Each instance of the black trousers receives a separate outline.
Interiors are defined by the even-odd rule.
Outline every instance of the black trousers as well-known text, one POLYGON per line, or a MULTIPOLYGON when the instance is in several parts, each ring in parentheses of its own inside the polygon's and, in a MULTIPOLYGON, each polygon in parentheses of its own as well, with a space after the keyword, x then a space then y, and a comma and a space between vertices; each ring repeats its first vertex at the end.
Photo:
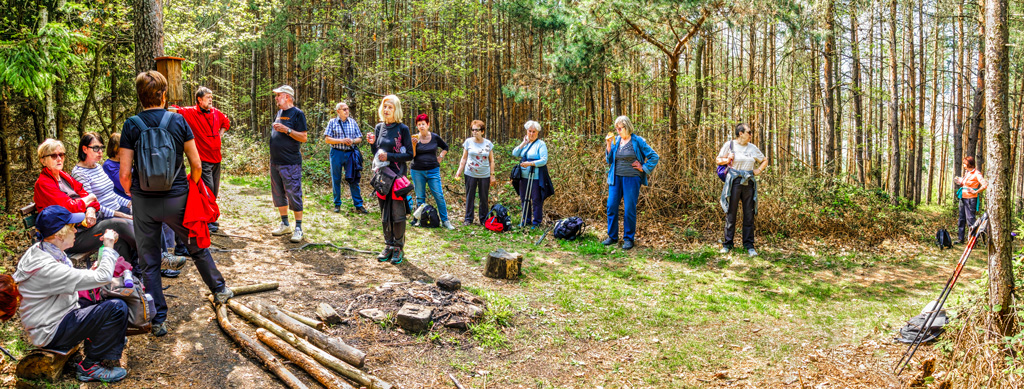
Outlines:
POLYGON ((76 234, 74 246, 65 251, 70 254, 77 253, 85 253, 98 250, 102 243, 100 239, 107 229, 111 229, 119 235, 119 240, 114 244, 114 249, 134 266, 138 264, 136 235, 129 220, 115 217, 107 219, 99 220, 96 224, 89 228, 79 228, 76 234))
MULTIPOLYGON (((378 198, 378 203, 381 209, 382 219, 383 234, 386 245, 400 248, 404 247, 407 215, 407 202, 403 200, 386 199, 382 200, 378 198)), ((388 197, 392 196, 389 193, 388 197)))
POLYGON ((205 185, 213 192, 214 196, 219 196, 219 189, 221 178, 221 164, 217 163, 201 162, 202 170, 201 178, 205 185))
POLYGON ((740 185, 741 179, 738 178, 733 180, 724 230, 723 247, 731 249, 734 245, 734 239, 736 224, 737 213, 742 204, 743 214, 742 241, 745 248, 750 249, 754 248, 754 186, 752 182, 747 185, 740 185))
POLYGON ((958 233, 959 242, 964 242, 969 229, 976 221, 976 211, 978 204, 978 198, 962 198, 959 202, 958 233))
POLYGON ((474 215, 474 203, 476 195, 479 194, 479 208, 478 213, 480 225, 485 222, 489 209, 488 202, 490 182, 490 177, 482 178, 476 178, 468 175, 464 175, 464 179, 466 194, 466 205, 464 221, 467 225, 473 223, 474 215))
POLYGON ((160 273, 162 256, 161 224, 166 223, 174 232, 178 241, 183 241, 202 279, 211 292, 221 291, 225 286, 225 280, 217 268, 208 249, 198 247, 195 241, 188 238, 188 231, 183 225, 187 194, 175 197, 148 198, 137 194, 133 197, 135 235, 138 241, 139 256, 142 267, 142 275, 146 291, 153 296, 157 312, 154 316, 153 323, 158 324, 166 320, 168 307, 163 292, 160 273))
POLYGON ((104 360, 120 360, 126 340, 125 336, 128 322, 128 307, 124 301, 117 299, 109 299, 93 305, 68 312, 62 319, 51 342, 43 348, 65 352, 84 340, 85 360, 89 362, 100 362, 104 360))

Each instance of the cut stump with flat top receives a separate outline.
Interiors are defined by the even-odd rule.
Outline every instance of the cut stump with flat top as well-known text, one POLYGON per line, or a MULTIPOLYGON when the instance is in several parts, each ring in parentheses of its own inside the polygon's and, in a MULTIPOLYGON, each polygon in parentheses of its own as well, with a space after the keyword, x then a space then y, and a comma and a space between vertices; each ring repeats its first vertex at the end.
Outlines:
POLYGON ((521 271, 523 259, 522 255, 518 253, 510 253, 501 248, 488 254, 484 275, 490 278, 507 279, 511 280, 518 279, 521 275, 521 271))
POLYGON ((48 383, 54 383, 62 372, 65 365, 70 357, 76 353, 81 347, 80 343, 66 353, 62 353, 58 351, 38 348, 30 351, 18 362, 15 371, 18 380, 16 384, 16 388, 30 388, 41 387, 46 387, 48 383))

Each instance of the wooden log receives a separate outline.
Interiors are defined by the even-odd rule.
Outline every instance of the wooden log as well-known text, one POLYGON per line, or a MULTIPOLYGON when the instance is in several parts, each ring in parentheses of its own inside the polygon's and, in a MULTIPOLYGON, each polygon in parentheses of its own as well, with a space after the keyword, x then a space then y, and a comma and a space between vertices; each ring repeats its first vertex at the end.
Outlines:
POLYGON ((253 305, 253 310, 289 331, 347 363, 359 368, 363 367, 365 360, 365 352, 355 348, 336 338, 332 338, 323 333, 296 320, 288 315, 284 314, 282 310, 270 304, 256 301, 253 305))
POLYGON ((509 253, 501 248, 488 254, 484 275, 489 278, 510 279, 508 280, 518 279, 521 275, 521 270, 523 258, 521 254, 515 253, 509 253))
POLYGON ((342 379, 334 374, 307 355, 299 351, 275 335, 262 328, 257 328, 257 338, 262 342, 266 344, 283 356, 287 358, 292 362, 302 368, 312 376, 319 382, 329 389, 355 389, 342 379))
POLYGON ((69 357, 78 352, 81 347, 80 343, 64 354, 58 351, 38 348, 30 351, 19 361, 16 367, 15 371, 17 379, 16 388, 36 388, 38 383, 45 387, 45 383, 52 383, 59 377, 69 357))
MULTIPOLYGON (((269 369, 283 381, 287 385, 292 388, 309 388, 281 364, 283 363, 267 349, 247 335, 237 330, 230 322, 228 318, 226 309, 223 304, 215 304, 215 309, 218 321, 223 331, 229 335, 232 339, 242 347, 259 358, 264 364, 269 369)), ((208 299, 213 302, 212 295, 208 299)))
POLYGON ((316 329, 322 331, 326 329, 324 322, 301 315, 282 308, 278 308, 279 311, 303 324, 316 329))
POLYGON ((374 376, 366 373, 318 348, 309 342, 288 331, 259 314, 255 311, 232 299, 227 302, 228 307, 237 314, 254 324, 266 329, 278 336, 299 350, 305 353, 321 364, 339 373, 360 385, 365 386, 369 389, 391 389, 393 386, 374 376))
POLYGON ((342 322, 340 315, 327 303, 319 303, 316 309, 317 316, 327 324, 332 325, 336 325, 342 322))
POLYGON ((230 288, 235 296, 254 293, 267 291, 274 290, 278 289, 278 282, 271 282, 269 283, 265 283, 232 287, 230 288))

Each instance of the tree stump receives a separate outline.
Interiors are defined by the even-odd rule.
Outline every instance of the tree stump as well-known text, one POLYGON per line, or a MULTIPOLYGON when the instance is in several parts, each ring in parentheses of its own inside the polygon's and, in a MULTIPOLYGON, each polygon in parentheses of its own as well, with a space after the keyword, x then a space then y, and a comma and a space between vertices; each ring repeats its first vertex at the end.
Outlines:
POLYGON ((34 382, 38 382, 41 386, 45 387, 47 383, 52 383, 60 376, 67 361, 70 357, 79 351, 81 344, 74 347, 66 353, 62 353, 58 351, 37 348, 28 352, 18 363, 16 369, 16 375, 18 379, 16 386, 18 388, 34 388, 38 386, 34 382))
POLYGON ((488 254, 484 275, 490 278, 508 279, 511 280, 518 279, 521 275, 521 270, 523 258, 521 254, 515 253, 509 253, 502 249, 499 249, 488 254))

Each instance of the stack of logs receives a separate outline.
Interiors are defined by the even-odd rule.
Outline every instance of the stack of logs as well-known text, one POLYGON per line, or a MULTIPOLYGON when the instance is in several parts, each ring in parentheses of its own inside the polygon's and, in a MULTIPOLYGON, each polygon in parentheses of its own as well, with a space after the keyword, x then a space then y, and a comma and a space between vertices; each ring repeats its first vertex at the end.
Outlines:
MULTIPOLYGON (((265 347, 234 327, 227 315, 228 308, 257 327, 257 338, 296 365, 302 368, 319 382, 329 389, 339 388, 354 389, 352 385, 334 373, 339 374, 357 384, 360 388, 375 389, 390 389, 395 386, 360 370, 365 360, 365 353, 336 338, 329 337, 322 332, 323 322, 296 314, 269 304, 258 302, 247 306, 232 299, 225 304, 214 304, 218 322, 223 330, 242 347, 257 357, 290 388, 307 388, 304 384, 287 369, 280 360, 265 347)), ((277 289, 277 282, 236 288, 231 288, 236 295, 277 289)), ((331 314, 338 315, 328 306, 320 306, 317 311, 326 321, 334 320, 331 314)))

